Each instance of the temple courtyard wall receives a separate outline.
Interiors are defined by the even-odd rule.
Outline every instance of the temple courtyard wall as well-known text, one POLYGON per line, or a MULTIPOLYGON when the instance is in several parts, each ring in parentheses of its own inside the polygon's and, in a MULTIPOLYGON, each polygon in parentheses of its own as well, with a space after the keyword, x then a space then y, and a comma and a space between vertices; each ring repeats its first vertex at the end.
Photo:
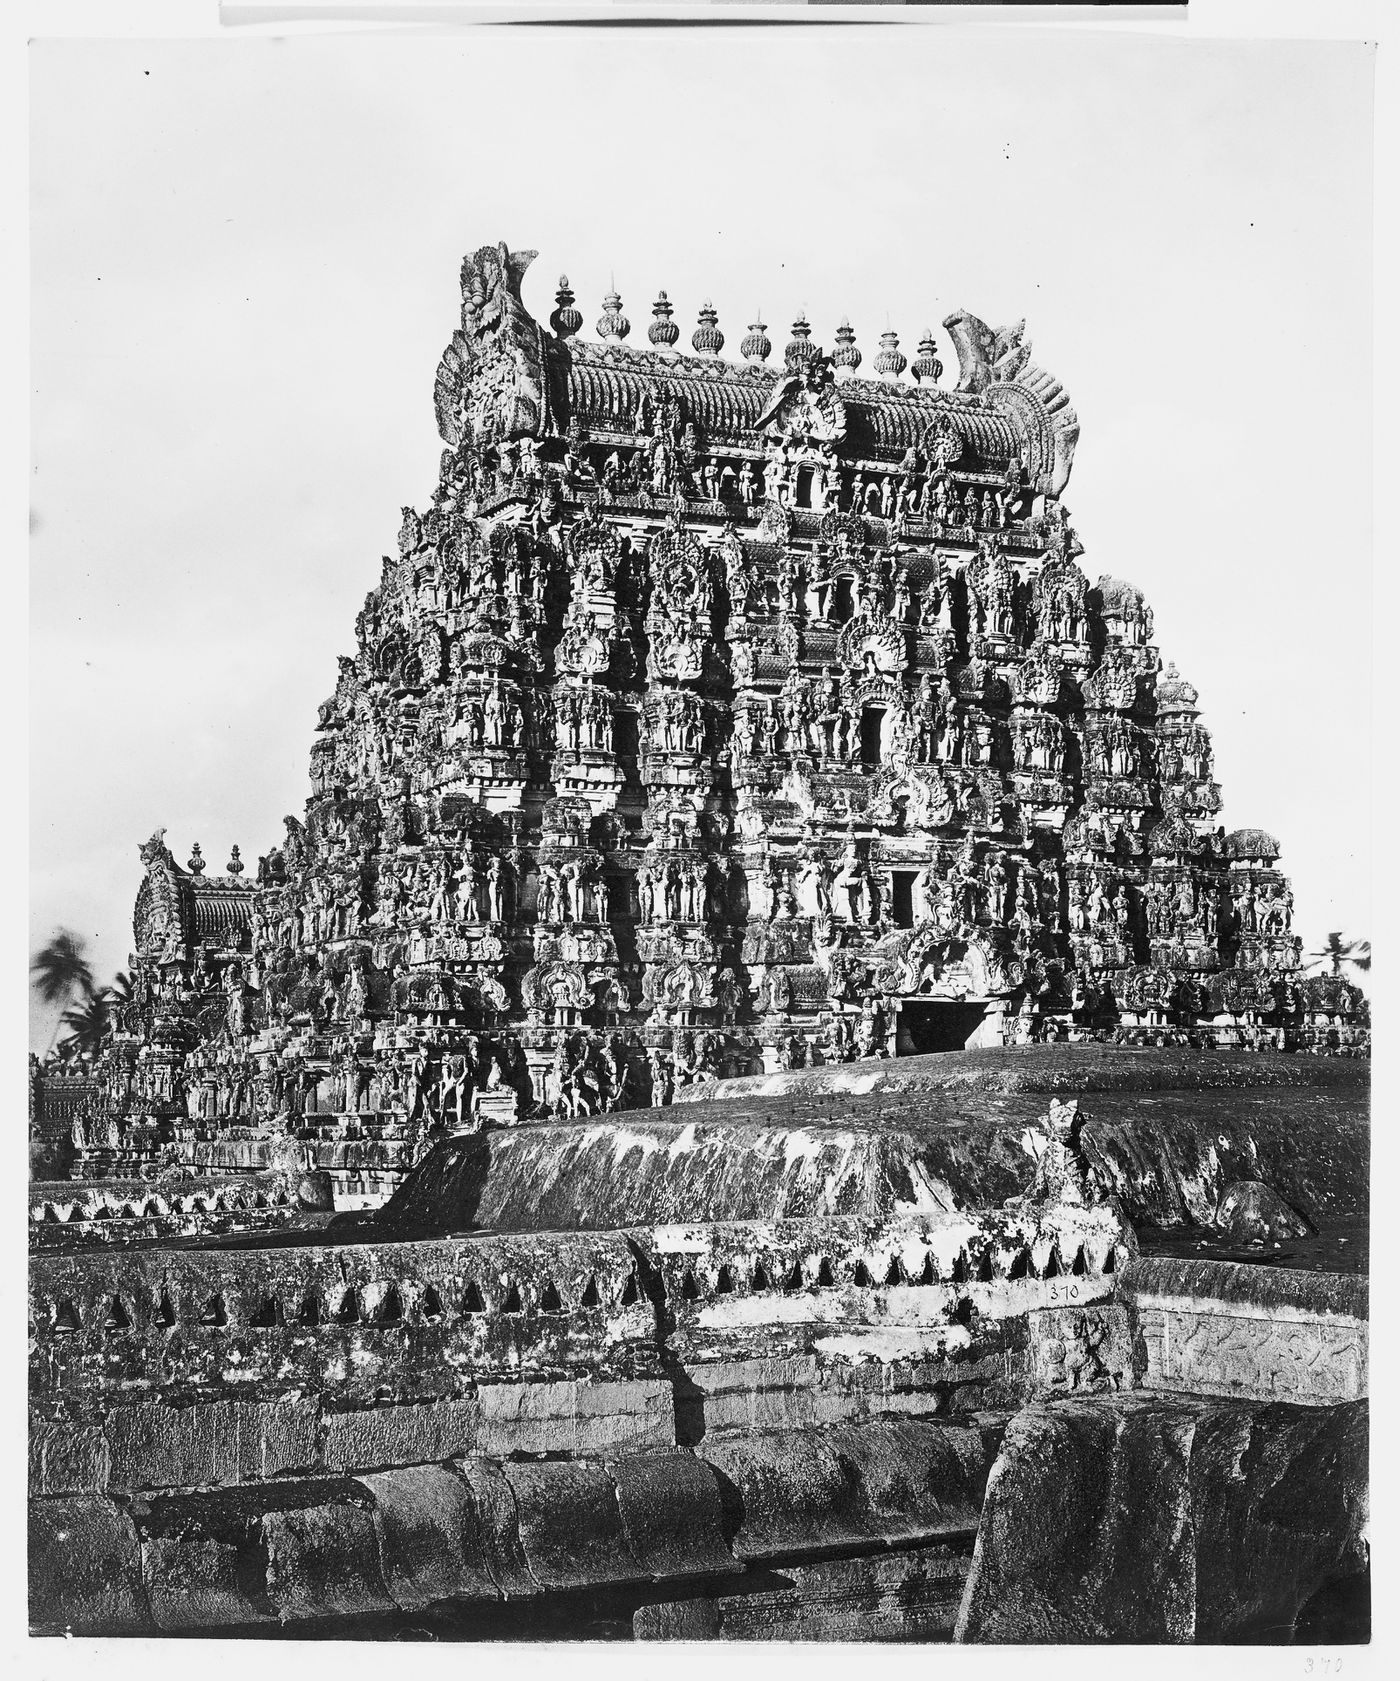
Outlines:
POLYGON ((877 1091, 837 1091, 815 1070, 777 1092, 443 1141, 384 1209, 364 1216, 289 1211, 280 1225, 221 1234, 84 1242, 81 1222, 35 1222, 69 1244, 35 1252, 31 1267, 31 1603, 36 1628, 91 1633, 276 1631, 338 1636, 1149 1640, 1355 1638, 1364 1618, 1367 1352, 1365 1068, 1351 1062, 1110 1052, 1082 1071, 1077 1109, 1055 1097, 1072 1069, 1049 1050, 987 1065, 972 1054, 887 1066, 877 1091), (1294 1217, 1290 1236, 1257 1192, 1253 1236, 1227 1230, 1245 1182, 1267 1188, 1294 1217))

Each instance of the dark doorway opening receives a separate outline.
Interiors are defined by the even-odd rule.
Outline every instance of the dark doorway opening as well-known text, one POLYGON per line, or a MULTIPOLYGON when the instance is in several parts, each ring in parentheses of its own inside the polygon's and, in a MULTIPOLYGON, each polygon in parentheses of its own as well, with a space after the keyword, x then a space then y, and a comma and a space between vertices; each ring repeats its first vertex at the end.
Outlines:
POLYGON ((637 757, 639 739, 637 714, 630 712, 617 712, 614 717, 614 744, 617 755, 623 757, 637 757))
POLYGON ((886 710, 881 707, 865 707, 862 713, 860 728, 861 764, 868 767, 879 767, 882 755, 882 728, 886 710))
POLYGON ((851 577, 842 576, 835 579, 832 588, 829 616, 832 621, 845 624, 853 615, 854 608, 851 577))
POLYGON ((899 870, 891 873, 891 913, 895 926, 908 929, 914 925, 913 906, 913 884, 916 872, 899 870))
POLYGON ((907 1056, 962 1050, 983 1021, 986 1011, 985 1003, 956 1000, 902 1000, 899 1008, 896 1055, 907 1056))

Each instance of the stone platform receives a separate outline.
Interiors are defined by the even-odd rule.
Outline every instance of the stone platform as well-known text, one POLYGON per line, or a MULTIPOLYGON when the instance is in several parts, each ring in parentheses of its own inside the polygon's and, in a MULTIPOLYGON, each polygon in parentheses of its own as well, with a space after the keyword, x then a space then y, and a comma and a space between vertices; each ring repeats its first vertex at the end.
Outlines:
POLYGON ((857 1213, 880 1216, 999 1204, 1026 1188, 1049 1096, 1082 1095, 1085 1118, 1079 1142, 1104 1191, 1120 1198, 1131 1222, 1167 1227, 1208 1223, 1224 1187, 1236 1179, 1264 1179, 1315 1225, 1365 1209, 1369 1152, 1369 1066, 1363 1062, 1248 1053, 1199 1055, 1172 1052, 1038 1047, 1020 1051, 954 1053, 724 1082, 677 1108, 632 1111, 581 1125, 538 1125, 447 1141, 437 1147, 381 1213, 385 1227, 406 1231, 610 1228, 666 1220, 741 1220, 857 1213))
POLYGON ((987 1061, 974 1055, 880 1066, 877 1091, 832 1090, 822 1079, 573 1126, 530 1126, 441 1143, 386 1209, 306 1230, 51 1251, 31 1262, 31 1612, 36 1629, 466 1639, 554 1636, 912 1640, 1269 1640, 1361 1638, 1365 1623, 1367 1300, 1365 1278, 1278 1266, 1274 1241, 1246 1245, 1249 1262, 1144 1253, 1137 1230, 1212 1236, 1214 1213, 1233 1181, 1260 1179, 1324 1241, 1365 1214, 1368 1157, 1364 1068, 1351 1062, 1108 1053, 1075 1065, 1056 1052, 987 1061), (1074 1089, 1080 1113, 1048 1105, 1074 1089))

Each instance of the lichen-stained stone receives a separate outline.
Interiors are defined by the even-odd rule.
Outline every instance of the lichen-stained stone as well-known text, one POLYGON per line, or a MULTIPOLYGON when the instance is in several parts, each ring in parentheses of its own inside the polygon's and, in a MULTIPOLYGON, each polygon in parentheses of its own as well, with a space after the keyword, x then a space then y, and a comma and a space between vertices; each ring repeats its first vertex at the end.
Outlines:
POLYGON ((145 1537, 142 1542, 143 1572, 152 1615, 161 1632, 247 1628, 276 1619, 263 1595, 249 1592, 248 1546, 222 1536, 189 1532, 145 1537))
POLYGON ((281 1401, 238 1401, 233 1407, 238 1447, 238 1480, 243 1483, 274 1478, 321 1467, 325 1462, 320 1431, 321 1411, 318 1401, 307 1396, 281 1401))
POLYGON ((738 1566, 724 1538, 722 1505, 713 1470, 692 1455, 681 1451, 635 1455, 609 1461, 607 1468, 613 1480, 628 1546, 643 1568, 656 1579, 731 1571, 738 1566))
POLYGON ((31 1625, 38 1629, 86 1634, 137 1634, 154 1632, 143 1581, 140 1541, 130 1515, 111 1500, 98 1495, 29 1500, 29 1600, 31 1625))
POLYGON ((986 1441, 978 1430, 960 1425, 885 1421, 856 1426, 769 1432, 706 1439, 695 1451, 716 1472, 725 1498, 727 1534, 736 1556, 745 1559, 793 1555, 833 1546, 974 1533, 987 1469, 986 1441))
POLYGON ((1325 1406, 1356 1400, 1368 1394, 1368 1284, 1364 1278, 1213 1261, 1154 1258, 1135 1259, 1122 1274, 1122 1289, 1136 1316, 1145 1364, 1143 1383, 1150 1388, 1325 1406))
POLYGON ((269 1512, 262 1518, 262 1535, 267 1557, 267 1593, 282 1622, 359 1615, 395 1609, 395 1602, 385 1583, 368 1492, 358 1502, 348 1497, 321 1505, 269 1512))
MULTIPOLYGON (((679 1222, 774 1220, 823 1215, 932 1214, 997 1207, 1027 1189, 1035 1167, 1025 1139, 1044 1129, 1045 1096, 1019 1089, 1004 1090, 980 1065, 959 1084, 889 1092, 808 1090, 807 1086, 598 1118, 586 1126, 537 1126, 442 1142, 429 1153, 377 1217, 386 1231, 431 1234, 482 1226, 519 1231, 625 1228, 679 1222)), ((1369 1168, 1368 1091, 1363 1063, 1309 1077, 1318 1059, 1217 1056, 1218 1080, 1173 1087, 1181 1057, 1158 1068, 1153 1052, 1126 1053, 1144 1064, 1136 1084, 1125 1069, 1108 1089, 1083 1095, 1079 1146, 1097 1194, 1117 1197, 1131 1220, 1166 1226, 1210 1222, 1224 1186, 1236 1179, 1260 1176, 1315 1224, 1336 1213, 1365 1208, 1369 1168), (1263 1062, 1262 1084, 1251 1078, 1253 1062, 1263 1062)), ((854 1078, 849 1067, 807 1075, 854 1078)))
MULTIPOLYGON (((1337 1215, 1365 1211, 1369 1193, 1369 1093, 1364 1064, 1354 1064, 1351 1083, 1330 1084, 1325 1074, 1316 1083, 1294 1087, 1246 1086, 1234 1090, 1156 1093, 1110 1106, 1103 1098, 1085 1099, 1081 1106, 1086 1118, 1078 1139, 1092 1179, 1102 1193, 1117 1195, 1134 1224, 1210 1226, 1223 1191, 1233 1180, 1260 1179, 1316 1226, 1337 1215)), ((1280 1058, 1302 1064, 1304 1074, 1316 1058, 1280 1058)))
POLYGON ((471 1147, 473 1140, 447 1140, 433 1149, 382 1212, 385 1228, 442 1233, 478 1224, 520 1231, 581 1228, 597 1230, 675 1221, 756 1220, 847 1213, 879 1216, 903 1209, 935 1212, 951 1208, 954 1193, 977 1205, 988 1197, 1000 1201, 1024 1187, 1030 1166, 1018 1138, 1044 1108, 1042 1099, 1002 1100, 1017 1107, 1014 1128, 930 1125, 916 1134, 871 1111, 846 1121, 824 1118, 797 1127, 763 1119, 760 1106, 719 1104, 688 1109, 683 1123, 663 1109, 605 1118, 585 1127, 539 1126, 488 1135, 489 1151, 471 1147))
POLYGON ((477 1394, 481 1423, 476 1451, 490 1455, 564 1452, 576 1456, 671 1446, 675 1439, 674 1407, 670 1383, 657 1379, 595 1382, 571 1379, 552 1382, 482 1384, 477 1394))
POLYGON ((923 1547, 883 1557, 826 1561, 785 1570, 793 1586, 768 1593, 724 1596, 719 1603, 721 1638, 742 1640, 869 1641, 947 1641, 954 1625, 968 1566, 967 1553, 944 1547, 923 1547))
POLYGON ((1031 1380, 1041 1389, 1062 1394, 1125 1391, 1137 1387, 1146 1358, 1139 1353, 1134 1327, 1126 1306, 1116 1303, 1101 1303, 1091 1306, 1073 1306, 1036 1310, 1029 1315, 1029 1352, 1031 1380))
POLYGON ((633 1615, 633 1636, 638 1640, 708 1640, 720 1637, 720 1620, 719 1603, 713 1598, 697 1597, 692 1599, 644 1604, 633 1615))
POLYGON ((30 1425, 31 1487, 32 1493, 48 1495, 99 1493, 107 1488, 111 1477, 112 1459, 109 1442, 100 1427, 42 1423, 35 1418, 30 1425))
POLYGON ((968 1554, 948 1546, 912 1548, 892 1555, 785 1566, 772 1572, 753 1572, 753 1589, 712 1599, 681 1600, 641 1607, 633 1616, 634 1636, 639 1639, 692 1639, 901 1642, 946 1640, 952 1632, 968 1568, 968 1554))
POLYGON ((482 1428, 481 1409, 474 1397, 344 1410, 325 1410, 321 1417, 322 1454, 326 1467, 333 1471, 360 1471, 445 1460, 452 1455, 475 1451, 482 1428))
POLYGON ((638 1259, 623 1233, 475 1236, 466 1241, 293 1246, 271 1249, 98 1251, 34 1258, 30 1277, 31 1393, 38 1397, 75 1397, 90 1405, 105 1394, 120 1404, 158 1394, 252 1401, 330 1392, 342 1406, 460 1396, 479 1374, 628 1377, 656 1370, 656 1314, 637 1277, 638 1259))
POLYGON ((1367 1557, 1369 1419, 1365 1401, 1324 1408, 1277 1405, 1238 1409, 1216 1403, 1204 1410, 1193 1435, 1190 1474, 1196 1565, 1194 1638, 1199 1642, 1288 1641, 1299 1610, 1325 1582, 1365 1569, 1367 1557))
POLYGON ((1354 1406, 1321 1410, 1136 1395, 1067 1401, 1029 1407, 1011 1419, 990 1479, 956 1637, 969 1642, 1216 1641, 1287 1639, 1298 1610, 1321 1585, 1358 1565, 1366 1478, 1364 1409, 1354 1406))
POLYGON ((110 1479, 112 1487, 137 1490, 241 1483, 317 1468, 324 1462, 318 1434, 319 1407, 313 1399, 276 1402, 201 1400, 181 1406, 150 1398, 111 1408, 104 1426, 110 1454, 110 1479))
POLYGON ((383 1577, 396 1603, 404 1610, 414 1610, 439 1599, 460 1598, 496 1602, 501 1597, 491 1576, 474 1502, 462 1479, 442 1466, 422 1465, 361 1476, 357 1480, 374 1498, 372 1513, 383 1577))
POLYGON ((1251 1242, 1306 1236, 1310 1228, 1308 1222, 1285 1202, 1271 1187, 1256 1179, 1243 1179, 1230 1182, 1222 1192, 1214 1216, 1215 1227, 1236 1241, 1251 1242))
POLYGON ((1034 1045, 958 1050, 855 1064, 841 1063, 727 1079, 680 1089, 672 1101, 683 1105, 744 1098, 791 1099, 972 1091, 987 1094, 1029 1094, 1066 1096, 1127 1091, 1196 1091, 1305 1086, 1347 1090, 1369 1083, 1365 1065, 1333 1058, 1326 1061, 1268 1052, 1167 1047, 1137 1048, 1084 1041, 1073 1045, 1034 1045))
POLYGON ((531 1573, 521 1541, 520 1515, 516 1497, 499 1464, 484 1458, 454 1458, 447 1468, 462 1479, 473 1504, 485 1559, 492 1580, 503 1597, 512 1600, 539 1594, 540 1584, 531 1573))
POLYGON ((675 1445, 674 1392, 670 1381, 658 1378, 637 1378, 630 1380, 579 1380, 576 1389, 576 1412, 579 1423, 578 1452, 583 1455, 665 1448, 675 1445))
POLYGON ((517 1502, 521 1540, 531 1573, 543 1588, 558 1589, 643 1579, 650 1573, 629 1549, 613 1481, 601 1465, 580 1462, 550 1461, 509 1463, 503 1469, 517 1502))
POLYGON ((106 1425, 112 1456, 112 1482, 117 1487, 131 1489, 186 1488, 238 1481, 238 1438, 234 1404, 223 1400, 188 1406, 177 1406, 154 1401, 114 1408, 106 1425))
POLYGON ((1011 1419, 991 1476, 956 1637, 970 1641, 1076 1642, 1113 1639, 1152 1642, 1190 1639, 1193 1578, 1187 1462, 1194 1416, 1189 1409, 1072 1401, 1028 1408, 1011 1419))

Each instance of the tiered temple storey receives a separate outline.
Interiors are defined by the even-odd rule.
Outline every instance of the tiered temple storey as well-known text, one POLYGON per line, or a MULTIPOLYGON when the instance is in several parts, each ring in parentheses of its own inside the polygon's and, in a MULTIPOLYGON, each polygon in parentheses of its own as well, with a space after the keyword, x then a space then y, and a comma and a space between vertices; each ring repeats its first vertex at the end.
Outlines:
POLYGON ((894 1054, 1052 1039, 1344 1050, 1365 1042, 1363 1002, 1343 980, 1300 977, 1291 893, 1262 830, 1225 831, 1195 689, 1159 659, 1142 593, 1112 576, 1090 585, 1062 503, 1079 427, 1062 386, 1032 363, 1021 326, 994 332, 965 312, 946 320, 961 369, 949 390, 930 334, 910 367, 888 331, 867 378, 849 325, 826 355, 800 319, 775 369, 764 325, 751 326, 735 363, 707 303, 685 354, 664 292, 641 348, 612 293, 590 343, 565 280, 547 330, 526 311, 519 283, 531 256, 497 245, 464 261, 462 318, 437 372, 436 407, 445 450, 430 507, 409 510, 318 722, 306 810, 255 873, 209 880, 197 852, 183 869, 156 835, 136 912, 137 992, 106 1059, 101 1112, 74 1124, 81 1175, 113 1172, 282 1129, 312 1145, 344 1197, 378 1200, 411 1164, 428 1132, 668 1102, 679 1088, 714 1076, 894 1054))

